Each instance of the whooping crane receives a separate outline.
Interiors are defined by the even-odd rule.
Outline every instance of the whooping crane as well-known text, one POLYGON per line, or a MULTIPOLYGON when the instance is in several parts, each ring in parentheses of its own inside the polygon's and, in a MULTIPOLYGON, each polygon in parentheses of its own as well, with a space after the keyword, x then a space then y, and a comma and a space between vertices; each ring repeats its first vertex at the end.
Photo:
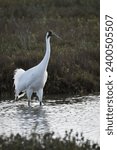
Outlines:
POLYGON ((51 49, 50 42, 50 38, 54 35, 59 38, 61 38, 52 31, 48 31, 46 34, 46 50, 45 55, 41 62, 37 65, 27 70, 26 71, 20 68, 21 69, 16 69, 14 73, 14 77, 15 93, 15 99, 17 99, 25 95, 25 93, 26 93, 28 100, 28 104, 30 107, 30 104, 32 93, 36 93, 37 96, 40 103, 40 105, 42 105, 43 93, 43 89, 47 80, 48 75, 47 71, 48 61, 49 63, 51 49), (22 93, 21 95, 19 94, 22 93))

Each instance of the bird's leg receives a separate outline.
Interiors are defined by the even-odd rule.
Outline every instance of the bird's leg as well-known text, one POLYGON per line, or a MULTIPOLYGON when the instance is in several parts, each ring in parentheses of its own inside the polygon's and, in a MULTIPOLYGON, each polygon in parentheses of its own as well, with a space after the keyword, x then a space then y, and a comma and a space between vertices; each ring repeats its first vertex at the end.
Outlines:
POLYGON ((28 105, 30 108, 30 100, 28 100, 28 105))
POLYGON ((39 90, 37 93, 38 99, 40 103, 40 107, 42 105, 43 93, 43 89, 39 90))
POLYGON ((32 94, 32 90, 31 89, 27 89, 26 94, 27 92, 28 101, 28 105, 30 108, 30 103, 32 94))
POLYGON ((19 95, 18 91, 15 91, 15 101, 19 100, 18 99, 18 95, 19 95))
POLYGON ((15 101, 19 100, 18 99, 18 96, 15 95, 15 101))

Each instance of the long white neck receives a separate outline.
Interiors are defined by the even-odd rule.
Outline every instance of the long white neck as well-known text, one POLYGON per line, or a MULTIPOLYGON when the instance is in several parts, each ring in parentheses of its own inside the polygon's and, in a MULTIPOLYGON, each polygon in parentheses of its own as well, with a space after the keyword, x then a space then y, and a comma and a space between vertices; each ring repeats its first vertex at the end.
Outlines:
POLYGON ((42 61, 41 62, 42 68, 44 71, 47 70, 48 63, 50 58, 50 53, 51 49, 50 44, 50 37, 47 38, 47 35, 46 37, 46 52, 44 57, 42 61))

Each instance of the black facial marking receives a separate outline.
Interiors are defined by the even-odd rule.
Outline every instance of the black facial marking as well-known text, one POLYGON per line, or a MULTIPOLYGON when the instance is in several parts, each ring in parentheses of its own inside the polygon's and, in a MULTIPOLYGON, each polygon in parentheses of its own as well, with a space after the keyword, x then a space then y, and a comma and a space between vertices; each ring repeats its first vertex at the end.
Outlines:
POLYGON ((23 94, 23 92, 20 92, 19 95, 23 94))
POLYGON ((48 35, 47 38, 51 37, 52 36, 52 32, 50 31, 48 31, 48 35))

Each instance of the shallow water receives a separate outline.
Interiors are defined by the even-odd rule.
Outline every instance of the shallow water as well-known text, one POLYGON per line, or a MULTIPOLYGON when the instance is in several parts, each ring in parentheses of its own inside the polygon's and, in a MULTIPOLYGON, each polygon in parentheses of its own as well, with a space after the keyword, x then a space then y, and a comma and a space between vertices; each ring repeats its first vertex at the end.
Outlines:
POLYGON ((23 135, 30 135, 31 132, 42 133, 54 131, 57 135, 62 136, 64 136, 66 130, 70 131, 72 128, 74 133, 79 132, 83 132, 83 134, 86 139, 90 139, 94 141, 99 143, 99 123, 99 96, 85 96, 81 97, 75 96, 77 97, 71 97, 59 100, 60 99, 46 100, 43 107, 42 105, 41 108, 36 100, 31 103, 31 107, 30 109, 27 105, 27 101, 23 100, 21 100, 17 102, 9 101, 11 102, 1 102, 0 105, 0 135, 9 135, 12 133, 17 134, 15 133, 19 133, 23 135))

